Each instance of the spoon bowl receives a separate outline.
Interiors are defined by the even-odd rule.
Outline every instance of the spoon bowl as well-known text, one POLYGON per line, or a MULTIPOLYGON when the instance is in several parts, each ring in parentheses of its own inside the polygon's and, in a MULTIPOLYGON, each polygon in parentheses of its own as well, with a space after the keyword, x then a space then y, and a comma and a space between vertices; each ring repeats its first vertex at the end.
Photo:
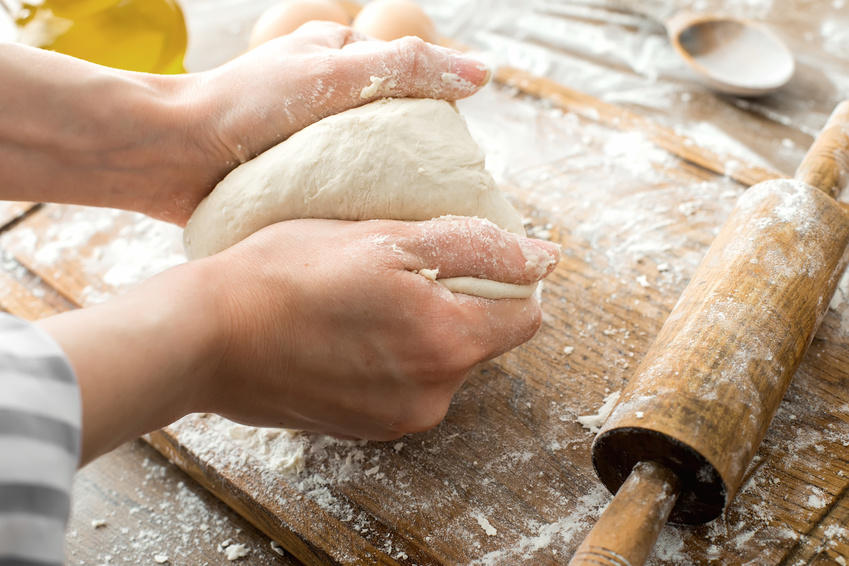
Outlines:
POLYGON ((795 70, 795 62, 792 52, 780 38, 768 28, 750 21, 717 15, 678 12, 665 21, 667 33, 674 48, 691 68, 711 87, 719 91, 740 96, 757 96, 767 94, 780 88, 790 80, 795 70))

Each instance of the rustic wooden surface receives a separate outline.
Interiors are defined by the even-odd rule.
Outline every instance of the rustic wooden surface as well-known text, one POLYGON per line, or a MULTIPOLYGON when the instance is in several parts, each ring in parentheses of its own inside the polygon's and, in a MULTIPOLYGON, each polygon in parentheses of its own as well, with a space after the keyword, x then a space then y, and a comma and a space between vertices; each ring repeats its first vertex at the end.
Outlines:
POLYGON ((188 476, 178 470, 159 453, 142 440, 123 445, 108 457, 96 461, 80 472, 75 482, 74 496, 76 500, 67 538, 68 560, 72 564, 155 564, 157 557, 166 558, 168 564, 208 564, 228 563, 223 550, 232 544, 241 544, 250 549, 250 554, 239 563, 284 566, 298 566, 298 562, 282 549, 273 550, 269 540, 246 520, 231 510, 188 476))
MULTIPOLYGON (((564 261, 543 287, 544 328, 530 343, 479 368, 458 394, 445 422, 433 431, 386 445, 338 443, 311 436, 281 435, 235 427, 212 416, 195 416, 151 437, 151 442, 219 497, 308 562, 354 564, 564 564, 610 498, 593 473, 588 453, 592 437, 575 419, 595 412, 609 392, 623 389, 740 193, 751 183, 793 172, 814 134, 849 87, 849 47, 839 34, 821 37, 829 26, 847 22, 846 6, 838 0, 817 7, 801 0, 773 1, 767 6, 729 1, 730 7, 764 16, 786 35, 800 58, 800 72, 785 92, 749 101, 709 94, 673 64, 653 73, 620 59, 550 38, 552 30, 594 25, 583 2, 540 2, 536 10, 525 6, 526 20, 494 16, 516 8, 509 1, 465 22, 453 17, 443 32, 512 66, 499 72, 501 83, 460 105, 496 176, 535 234, 563 244, 564 261), (307 468, 297 476, 275 470, 274 457, 304 448, 307 468), (545 74, 549 80, 533 81, 532 74, 545 74)), ((844 282, 732 506, 721 519, 700 527, 667 526, 653 555, 653 564, 830 564, 849 556, 849 502, 846 494, 849 454, 849 394, 845 386, 849 356, 849 286, 844 282)), ((269 540, 141 443, 132 443, 80 472, 68 545, 71 564, 154 563, 154 555, 168 556, 170 563, 229 563, 217 546, 229 538, 253 549, 245 564, 291 563, 270 550, 269 540)), ((179 231, 133 214, 48 204, 16 221, 30 205, 0 205, 2 257, 0 308, 32 319, 102 300, 181 260, 179 231)), ((269 2, 241 3, 184 1, 191 33, 188 69, 200 70, 238 54, 251 21, 269 2)), ((599 26, 608 42, 628 49, 636 37, 656 41, 656 35, 638 20, 621 19, 589 5, 613 22, 599 26)), ((436 14, 464 3, 434 3, 436 14)))
POLYGON ((19 219, 29 211, 34 209, 36 205, 26 202, 16 202, 0 201, 0 226, 6 227, 11 223, 19 219))

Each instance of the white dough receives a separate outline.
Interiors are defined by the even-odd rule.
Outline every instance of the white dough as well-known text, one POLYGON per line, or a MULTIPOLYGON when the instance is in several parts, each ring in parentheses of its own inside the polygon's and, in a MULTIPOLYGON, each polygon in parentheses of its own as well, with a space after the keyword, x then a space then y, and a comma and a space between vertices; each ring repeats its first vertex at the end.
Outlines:
POLYGON ((455 277, 439 279, 437 281, 453 292, 467 294, 490 299, 519 298, 526 298, 533 295, 539 283, 535 283, 524 285, 519 285, 472 277, 455 277))
MULTIPOLYGON (((220 252, 266 226, 281 221, 303 218, 320 218, 350 220, 387 219, 421 221, 449 215, 486 218, 503 229, 525 235, 521 217, 506 200, 484 166, 484 155, 472 138, 464 120, 448 102, 426 99, 384 99, 323 119, 232 171, 197 208, 187 225, 183 238, 189 258, 198 258, 220 252)), ((491 298, 526 297, 532 295, 535 285, 521 286, 467 277, 437 280, 452 291, 491 298)))

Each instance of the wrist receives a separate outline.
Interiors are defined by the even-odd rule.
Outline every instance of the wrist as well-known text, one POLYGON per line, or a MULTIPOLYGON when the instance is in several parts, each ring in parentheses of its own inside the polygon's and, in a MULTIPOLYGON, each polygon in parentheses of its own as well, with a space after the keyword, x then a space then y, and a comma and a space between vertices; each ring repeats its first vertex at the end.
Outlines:
POLYGON ((208 412, 211 403, 210 398, 216 396, 218 391, 214 381, 227 348, 230 323, 225 305, 226 289, 227 285, 216 262, 209 258, 199 261, 192 261, 164 273, 148 282, 143 290, 147 295, 142 302, 147 303, 163 299, 165 313, 162 322, 167 352, 166 358, 171 360, 171 373, 181 380, 183 386, 178 397, 174 399, 175 415, 179 418, 193 412, 208 412))
POLYGON ((200 398, 206 394, 207 377, 212 374, 221 350, 217 338, 223 334, 214 309, 209 308, 210 289, 215 286, 215 280, 194 266, 184 265, 165 272, 125 295, 98 306, 72 311, 38 322, 63 348, 77 375, 83 403, 83 464, 129 440, 172 423, 202 405, 200 398))
POLYGON ((208 158, 193 138, 187 120, 189 93, 194 83, 190 75, 164 76, 123 71, 97 65, 67 56, 14 44, 0 44, 0 94, 4 101, 4 110, 0 115, 0 149, 8 156, 4 161, 4 182, 0 188, 0 199, 69 203, 134 210, 177 223, 185 222, 194 207, 215 182, 210 176, 208 158))
POLYGON ((208 404, 208 397, 215 394, 213 378, 225 352, 228 322, 221 307, 224 285, 213 261, 197 261, 187 263, 167 271, 150 280, 118 301, 126 301, 126 305, 118 304, 119 308, 127 312, 126 318, 137 317, 143 327, 131 331, 143 337, 143 342, 150 345, 148 351, 153 359, 148 364, 158 368, 156 386, 167 393, 158 422, 151 422, 150 430, 164 426, 190 413, 205 411, 208 404))

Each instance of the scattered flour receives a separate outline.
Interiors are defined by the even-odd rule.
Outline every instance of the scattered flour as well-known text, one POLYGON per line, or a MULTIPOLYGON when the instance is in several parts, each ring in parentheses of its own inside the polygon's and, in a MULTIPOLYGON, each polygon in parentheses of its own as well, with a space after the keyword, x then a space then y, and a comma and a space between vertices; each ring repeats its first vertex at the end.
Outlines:
POLYGON ((613 409, 620 397, 620 391, 614 391, 604 398, 604 402, 595 415, 580 416, 576 419, 581 425, 592 433, 597 433, 601 428, 613 409))
POLYGON ((487 518, 481 513, 477 513, 474 517, 478 523, 487 535, 491 537, 493 536, 497 536, 497 531, 491 524, 487 518))
POLYGON ((590 492, 578 499, 571 513, 555 522, 538 526, 536 535, 522 537, 511 546, 491 552, 472 562, 469 566, 511 566, 517 564, 531 564, 535 553, 543 549, 576 546, 580 540, 589 530, 611 498, 606 489, 597 484, 590 492))
POLYGON ((49 206, 44 209, 51 222, 46 229, 39 230, 38 235, 32 228, 24 227, 0 235, 0 245, 28 262, 38 274, 53 280, 59 280, 69 265, 77 263, 91 284, 71 299, 85 306, 101 302, 167 269, 186 261, 182 245, 182 230, 176 226, 149 218, 140 214, 109 209, 75 206, 55 207, 49 206))
POLYGON ((243 544, 231 544, 224 549, 224 553, 228 561, 235 561, 241 558, 248 556, 250 553, 250 549, 243 544))
POLYGON ((829 501, 823 496, 823 491, 815 487, 811 487, 814 493, 809 496, 806 503, 809 508, 814 509, 820 509, 825 508, 829 501))

